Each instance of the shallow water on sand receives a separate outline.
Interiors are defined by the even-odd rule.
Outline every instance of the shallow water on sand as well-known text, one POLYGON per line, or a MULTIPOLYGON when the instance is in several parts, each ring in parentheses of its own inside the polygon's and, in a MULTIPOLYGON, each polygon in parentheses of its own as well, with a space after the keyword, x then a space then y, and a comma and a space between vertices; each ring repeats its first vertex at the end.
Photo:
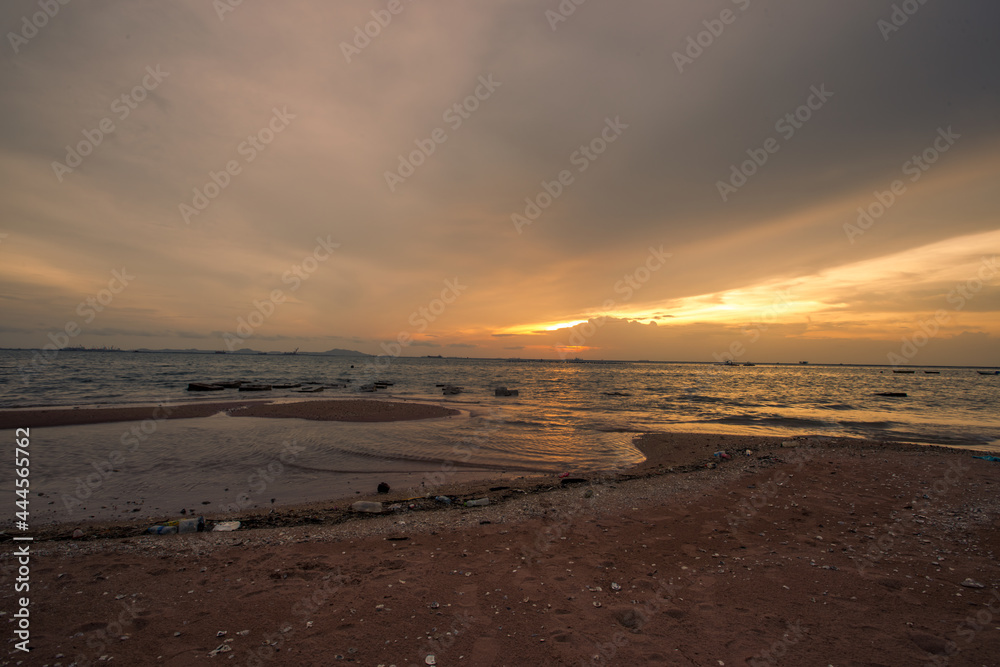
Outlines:
MULTIPOLYGON (((568 470, 621 468, 644 460, 631 444, 632 434, 602 433, 584 441, 551 433, 543 439, 524 438, 524 430, 505 426, 500 413, 474 417, 465 415, 435 420, 387 423, 354 423, 236 417, 220 414, 209 418, 149 421, 146 434, 138 422, 31 429, 31 490, 38 495, 33 505, 34 522, 66 522, 94 517, 100 519, 143 517, 177 513, 181 509, 212 513, 285 504, 372 494, 383 480, 396 490, 409 489, 415 497, 436 490, 439 486, 478 478, 568 470)), ((14 439, 14 431, 0 431, 0 438, 14 439)))

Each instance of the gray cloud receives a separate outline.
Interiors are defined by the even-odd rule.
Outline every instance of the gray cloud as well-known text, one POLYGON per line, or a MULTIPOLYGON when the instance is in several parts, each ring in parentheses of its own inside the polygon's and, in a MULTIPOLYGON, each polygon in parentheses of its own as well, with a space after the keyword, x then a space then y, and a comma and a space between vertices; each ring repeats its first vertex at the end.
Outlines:
MULTIPOLYGON (((518 0, 474 7, 454 0, 410 5, 348 64, 340 48, 374 8, 299 0, 278 5, 242 4, 221 21, 210 3, 77 2, 62 9, 15 54, 9 43, 0 65, 0 84, 7 93, 0 134, 0 230, 11 235, 0 244, 0 295, 10 307, 0 344, 27 344, 70 319, 78 302, 105 286, 110 270, 128 265, 138 277, 85 335, 156 336, 187 338, 230 329, 277 289, 287 298, 254 336, 276 342, 339 340, 375 350, 376 342, 414 329, 409 317, 439 296, 443 281, 457 276, 470 287, 424 333, 442 335, 439 345, 500 349, 485 341, 507 326, 576 317, 620 296, 614 285, 643 262, 651 245, 674 255, 627 303, 635 306, 799 276, 995 228, 999 92, 996 83, 998 5, 980 0, 928 3, 886 41, 876 23, 892 12, 892 2, 748 2, 674 2, 587 3, 553 32, 543 13, 552 4, 518 0), (864 236, 851 244, 842 226, 901 174, 903 163, 932 144, 939 127, 950 127, 962 137, 864 236), (715 184, 771 137, 780 138, 780 148, 726 203, 715 184), (727 7, 739 17, 681 74, 673 55, 727 7), (571 170, 574 182, 520 235, 510 220, 562 170, 571 170), (384 176, 439 127, 448 138, 392 193, 384 176), (61 183, 51 167, 105 119, 116 127, 61 183), (835 93, 791 138, 782 138, 774 122, 804 103, 815 85, 835 93), (601 133, 608 117, 629 125, 582 173, 571 156, 601 133), (500 84, 457 128, 444 113, 492 76, 500 84), (288 277, 327 235, 341 247, 295 287, 288 277), (150 66, 169 73, 126 115, 115 101, 142 84, 150 66), (187 222, 178 208, 212 183, 212 173, 227 185, 187 222), (295 117, 262 149, 246 143, 270 124, 277 108, 295 117), (240 173, 220 177, 232 160, 240 173)), ((857 311, 908 314, 935 304, 924 286, 912 295, 872 292, 855 300, 857 311)), ((0 6, 0 27, 15 31, 37 3, 18 0, 0 6)), ((984 295, 969 312, 996 312, 996 297, 984 295)))

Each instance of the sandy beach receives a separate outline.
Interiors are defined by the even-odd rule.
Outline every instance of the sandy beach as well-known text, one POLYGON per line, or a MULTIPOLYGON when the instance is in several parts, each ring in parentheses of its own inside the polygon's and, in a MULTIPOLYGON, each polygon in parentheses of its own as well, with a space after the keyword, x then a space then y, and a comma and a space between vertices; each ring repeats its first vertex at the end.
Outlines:
MULTIPOLYGON (((450 506, 429 498, 403 498, 393 493, 365 498, 395 508, 380 515, 359 514, 340 500, 244 515, 240 531, 142 536, 139 524, 86 525, 79 539, 70 539, 71 526, 50 527, 31 547, 31 655, 9 647, 3 664, 87 664, 183 665, 219 662, 242 665, 539 665, 991 665, 1000 651, 1000 571, 997 567, 1000 467, 967 451, 833 439, 660 434, 636 441, 648 460, 620 473, 589 472, 442 486, 431 493, 452 498, 450 506), (462 499, 490 498, 486 507, 462 507, 462 499), (723 449, 732 459, 713 457, 723 449)), ((9 541, 2 558, 4 610, 16 608, 12 581, 18 570, 9 541)))

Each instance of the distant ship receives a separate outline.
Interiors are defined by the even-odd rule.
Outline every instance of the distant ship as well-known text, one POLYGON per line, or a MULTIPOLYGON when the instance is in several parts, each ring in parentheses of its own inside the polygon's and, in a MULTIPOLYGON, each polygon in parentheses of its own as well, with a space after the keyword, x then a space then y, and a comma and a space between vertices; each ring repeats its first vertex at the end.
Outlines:
POLYGON ((291 352, 286 352, 282 354, 288 356, 296 355, 299 349, 298 347, 293 351, 291 352))

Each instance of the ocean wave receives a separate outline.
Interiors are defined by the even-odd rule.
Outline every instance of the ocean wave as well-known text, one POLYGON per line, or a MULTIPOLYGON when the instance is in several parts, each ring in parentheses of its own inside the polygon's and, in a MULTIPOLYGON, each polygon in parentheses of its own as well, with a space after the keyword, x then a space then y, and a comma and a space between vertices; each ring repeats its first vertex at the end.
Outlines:
POLYGON ((594 431, 606 433, 645 433, 648 429, 643 429, 625 426, 608 425, 606 426, 597 426, 591 427, 594 431))

